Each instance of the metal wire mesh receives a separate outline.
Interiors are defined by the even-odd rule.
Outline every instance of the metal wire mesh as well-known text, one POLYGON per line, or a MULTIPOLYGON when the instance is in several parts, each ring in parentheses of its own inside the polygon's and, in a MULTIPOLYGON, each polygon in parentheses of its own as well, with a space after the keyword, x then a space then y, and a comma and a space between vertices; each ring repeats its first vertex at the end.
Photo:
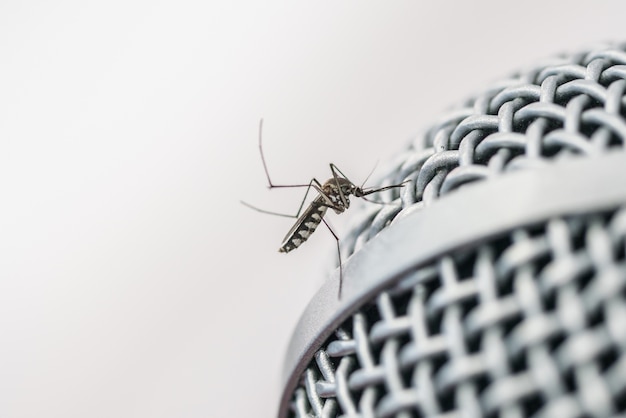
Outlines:
POLYGON ((294 412, 296 416, 334 416, 340 412, 348 416, 441 416, 446 413, 470 416, 607 416, 626 411, 626 245, 626 207, 611 211, 568 218, 553 219, 543 225, 515 230, 509 236, 492 240, 475 248, 443 256, 435 262, 411 272, 395 287, 386 291, 353 315, 321 349, 303 377, 303 386, 295 392, 294 412))
POLYGON ((555 161, 596 156, 615 148, 623 148, 626 140, 626 44, 606 45, 606 47, 548 59, 495 84, 480 94, 465 101, 462 106, 449 112, 422 134, 417 136, 409 148, 397 156, 397 165, 386 179, 388 184, 396 184, 411 179, 410 187, 403 187, 398 200, 397 189, 386 192, 386 200, 397 202, 382 208, 370 205, 363 216, 352 226, 352 233, 342 239, 342 254, 345 259, 386 226, 397 216, 407 209, 414 211, 470 183, 489 180, 511 171, 535 169, 555 161))
MULTIPOLYGON (((430 263, 416 267, 355 312, 324 342, 300 379, 300 385, 292 395, 291 416, 408 417, 479 416, 494 417, 609 417, 626 411, 626 202, 600 211, 551 217, 441 255, 430 263)), ((348 257, 400 215, 428 209, 429 203, 470 183, 485 182, 511 171, 530 170, 575 158, 592 158, 624 147, 626 137, 626 44, 610 46, 552 59, 524 71, 467 101, 461 109, 453 111, 415 140, 388 177, 389 184, 411 179, 411 187, 389 191, 386 199, 397 204, 370 207, 342 244, 342 252, 348 257)))

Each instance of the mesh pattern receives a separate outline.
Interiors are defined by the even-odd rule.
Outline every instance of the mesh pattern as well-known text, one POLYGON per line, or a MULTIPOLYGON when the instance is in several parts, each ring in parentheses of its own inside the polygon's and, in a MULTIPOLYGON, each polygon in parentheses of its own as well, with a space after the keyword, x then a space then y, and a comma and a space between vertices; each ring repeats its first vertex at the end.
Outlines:
MULTIPOLYGON (((301 378, 301 383, 292 396, 291 416, 401 417, 462 416, 510 417, 603 417, 626 413, 626 268, 625 261, 626 207, 614 207, 603 212, 553 218, 542 223, 509 231, 501 236, 445 255, 415 270, 353 314, 319 350, 301 378)), ((410 185, 383 193, 383 199, 394 204, 366 206, 341 245, 344 260, 405 211, 426 210, 431 202, 470 183, 483 182, 511 171, 532 169, 557 161, 595 156, 625 147, 626 135, 626 45, 613 45, 551 59, 518 73, 464 103, 458 110, 452 111, 415 140, 398 158, 385 182, 392 184, 411 179, 410 185)))
POLYGON ((465 102, 461 107, 446 114, 441 120, 415 139, 409 148, 397 157, 397 164, 386 179, 388 184, 397 184, 406 180, 413 180, 399 192, 395 189, 389 190, 383 198, 388 201, 395 201, 396 205, 369 205, 351 227, 352 233, 342 239, 342 253, 345 259, 405 210, 409 208, 413 211, 427 205, 436 199, 470 183, 487 180, 511 171, 536 168, 554 161, 598 155, 615 148, 624 148, 626 141, 626 43, 547 60, 496 84, 491 88, 465 102))
POLYGON ((322 416, 403 417, 423 416, 554 417, 612 416, 626 409, 626 207, 612 211, 551 220, 545 224, 516 230, 505 236, 442 258, 410 273, 398 284, 355 313, 317 353, 294 396, 293 415, 300 417, 322 416))

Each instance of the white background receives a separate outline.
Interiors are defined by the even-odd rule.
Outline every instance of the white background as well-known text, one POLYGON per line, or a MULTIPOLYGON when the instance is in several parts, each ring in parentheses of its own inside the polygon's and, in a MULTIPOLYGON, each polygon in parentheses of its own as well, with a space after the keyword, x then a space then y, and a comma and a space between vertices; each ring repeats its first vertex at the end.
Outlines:
MULTIPOLYGON (((0 1, 0 417, 64 417, 271 417, 279 401, 282 362, 289 336, 304 306, 327 276, 335 247, 328 232, 318 232, 299 250, 286 255, 276 252, 291 220, 259 214, 240 205, 240 198, 271 210, 295 213, 302 191, 267 191, 257 148, 258 119, 265 117, 265 151, 275 182, 306 182, 313 176, 325 181, 332 161, 353 179, 362 180, 378 160, 391 156, 447 107, 513 70, 545 56, 606 40, 626 38, 624 2, 522 1, 425 2, 401 1, 230 2, 226 1, 0 1)), ((340 231, 343 218, 330 218, 340 231)))

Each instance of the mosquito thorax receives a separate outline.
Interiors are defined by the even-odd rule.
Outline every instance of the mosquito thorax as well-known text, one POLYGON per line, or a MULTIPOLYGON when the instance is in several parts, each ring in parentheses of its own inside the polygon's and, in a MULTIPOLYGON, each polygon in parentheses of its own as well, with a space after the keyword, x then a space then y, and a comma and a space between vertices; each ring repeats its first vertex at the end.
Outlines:
POLYGON ((328 206, 333 209, 335 213, 339 214, 344 212, 350 206, 349 196, 354 194, 355 185, 345 178, 337 176, 326 181, 322 186, 322 190, 327 200, 329 200, 332 206, 328 206))

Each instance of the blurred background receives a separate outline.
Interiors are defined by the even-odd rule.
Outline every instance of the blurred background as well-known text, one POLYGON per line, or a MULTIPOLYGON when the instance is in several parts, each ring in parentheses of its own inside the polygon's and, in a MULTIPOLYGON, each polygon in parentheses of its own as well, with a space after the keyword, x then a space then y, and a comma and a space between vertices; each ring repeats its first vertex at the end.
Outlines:
MULTIPOLYGON (((391 157, 445 109, 518 68, 561 51, 571 51, 606 40, 624 40, 626 5, 618 1, 577 2, 555 1, 392 2, 334 1, 299 2, 155 1, 1 1, 0 8, 0 417, 229 417, 274 416, 280 395, 282 362, 292 329, 306 304, 327 277, 334 261, 335 241, 322 229, 298 250, 287 255, 276 252, 292 220, 257 213, 239 204, 242 199, 268 210, 296 213, 303 190, 268 190, 257 148, 258 121, 265 118, 264 143, 267 162, 276 183, 307 183, 313 175, 322 181, 329 177, 328 163, 333 162, 357 183, 363 180, 377 163, 391 157)), ((328 217, 340 234, 350 213, 328 217)))

